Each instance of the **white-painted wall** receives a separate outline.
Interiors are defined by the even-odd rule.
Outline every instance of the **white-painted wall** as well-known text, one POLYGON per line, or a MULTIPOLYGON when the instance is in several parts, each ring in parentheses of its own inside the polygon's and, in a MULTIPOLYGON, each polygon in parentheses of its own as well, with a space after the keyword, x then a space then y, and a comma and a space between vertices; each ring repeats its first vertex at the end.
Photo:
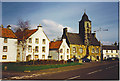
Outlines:
MULTIPOLYGON (((27 43, 26 44, 27 46, 24 54, 25 56, 24 57, 24 61, 26 61, 26 56, 31 55, 31 60, 33 60, 33 49, 35 49, 35 46, 38 46, 39 48, 39 52, 37 53, 36 54, 34 50, 34 54, 34 55, 38 55, 38 59, 43 59, 42 56, 43 55, 45 55, 45 59, 48 59, 49 49, 49 40, 45 34, 42 28, 43 27, 38 27, 38 30, 27 39, 27 43), (32 52, 28 52, 28 46, 31 45, 32 47, 32 52), (36 44, 35 41, 36 38, 40 39, 39 40, 39 44, 36 44), (45 46, 45 53, 42 52, 42 47, 45 46), (32 43, 29 43, 29 38, 32 38, 32 43), (44 45, 42 42, 42 41, 44 38, 46 42, 44 45)), ((21 52, 21 59, 22 57, 22 50, 21 52)), ((21 49, 23 48, 18 48, 21 49)), ((34 58, 35 58, 35 57, 34 56, 34 58)), ((22 59, 21 60, 22 62, 22 59)))
POLYGON ((118 53, 116 53, 116 49, 115 51, 114 49, 112 54, 111 49, 110 51, 109 49, 107 53, 106 50, 103 50, 103 58, 104 58, 108 59, 106 58, 116 57, 116 54, 118 57, 118 53), (110 57, 107 56, 108 54, 109 56, 110 57))
POLYGON ((66 60, 70 59, 70 49, 66 42, 66 39, 63 39, 62 42, 61 47, 60 45, 59 52, 61 48, 62 50, 63 48, 63 53, 59 53, 59 59, 62 60, 61 58, 61 54, 63 56, 63 60, 66 60), (67 49, 69 49, 69 53, 67 53, 67 49), (69 58, 67 59, 67 55, 69 55, 69 58))
POLYGON ((1 52, 0 57, 0 62, 16 62, 17 54, 17 39, 9 38, 7 38, 7 43, 4 43, 4 38, 0 38, 0 54, 1 52), (7 52, 3 52, 3 46, 7 46, 7 52), (2 59, 3 54, 4 55, 7 55, 7 59, 2 59))

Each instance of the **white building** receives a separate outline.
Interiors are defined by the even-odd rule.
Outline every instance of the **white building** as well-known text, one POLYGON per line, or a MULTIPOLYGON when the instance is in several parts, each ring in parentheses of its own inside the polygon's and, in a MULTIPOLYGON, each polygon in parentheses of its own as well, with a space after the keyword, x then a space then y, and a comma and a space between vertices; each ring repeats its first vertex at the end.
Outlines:
POLYGON ((61 40, 63 41, 54 41, 50 42, 50 47, 49 45, 51 59, 56 60, 66 60, 70 59, 70 49, 66 42, 66 39, 61 40))
POLYGON ((119 51, 118 46, 112 45, 104 45, 102 46, 103 54, 103 59, 111 58, 114 57, 118 57, 118 49, 119 51))
POLYGON ((16 36, 11 29, 11 26, 9 25, 8 24, 7 28, 0 27, 0 32, 1 30, 0 37, 0 54, 1 52, 0 57, 0 62, 16 62, 17 54, 17 37, 16 36))
POLYGON ((18 47, 18 51, 17 49, 18 53, 18 57, 17 57, 18 59, 16 60, 21 61, 27 61, 31 60, 35 59, 33 60, 42 59, 48 59, 49 49, 49 40, 45 33, 44 32, 42 28, 43 27, 39 25, 37 28, 38 29, 28 30, 28 29, 23 32, 24 31, 19 31, 15 33, 18 38, 19 42, 18 47), (25 43, 22 42, 24 41, 25 43))

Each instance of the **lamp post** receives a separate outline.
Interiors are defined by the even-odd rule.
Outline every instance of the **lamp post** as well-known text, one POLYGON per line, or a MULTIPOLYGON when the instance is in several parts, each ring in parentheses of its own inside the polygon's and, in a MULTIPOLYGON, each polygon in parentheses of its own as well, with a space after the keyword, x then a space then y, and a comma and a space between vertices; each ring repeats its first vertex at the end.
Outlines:
MULTIPOLYGON (((102 46, 102 36, 100 32, 100 47, 101 57, 101 61, 103 61, 103 57, 102 46)), ((102 29, 101 27, 97 30, 93 32, 95 32, 108 31, 108 29, 102 29)))
POLYGON ((34 50, 36 49, 33 49, 33 66, 34 64, 34 50))

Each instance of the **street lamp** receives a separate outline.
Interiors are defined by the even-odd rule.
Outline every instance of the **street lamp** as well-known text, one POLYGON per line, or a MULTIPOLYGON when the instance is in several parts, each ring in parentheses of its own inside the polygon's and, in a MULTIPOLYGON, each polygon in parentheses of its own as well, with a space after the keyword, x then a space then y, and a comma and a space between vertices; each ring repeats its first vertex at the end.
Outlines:
MULTIPOLYGON (((101 61, 103 61, 103 57, 102 48, 102 35, 100 33, 100 41, 101 39, 100 43, 100 47, 101 57, 101 61)), ((108 29, 102 29, 101 27, 97 30, 93 32, 95 32, 108 31, 108 29)))

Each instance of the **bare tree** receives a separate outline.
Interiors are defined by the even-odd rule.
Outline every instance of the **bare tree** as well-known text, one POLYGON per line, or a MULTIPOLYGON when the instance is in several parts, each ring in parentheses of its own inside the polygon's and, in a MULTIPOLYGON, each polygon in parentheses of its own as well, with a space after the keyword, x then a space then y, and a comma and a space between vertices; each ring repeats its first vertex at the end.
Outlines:
POLYGON ((24 52, 26 49, 27 48, 25 36, 26 32, 26 29, 27 31, 30 27, 30 21, 28 20, 24 21, 21 19, 19 19, 17 24, 18 26, 17 30, 16 28, 16 33, 15 33, 17 36, 19 40, 18 39, 18 43, 22 49, 22 61, 24 61, 24 56, 25 58, 24 52))

